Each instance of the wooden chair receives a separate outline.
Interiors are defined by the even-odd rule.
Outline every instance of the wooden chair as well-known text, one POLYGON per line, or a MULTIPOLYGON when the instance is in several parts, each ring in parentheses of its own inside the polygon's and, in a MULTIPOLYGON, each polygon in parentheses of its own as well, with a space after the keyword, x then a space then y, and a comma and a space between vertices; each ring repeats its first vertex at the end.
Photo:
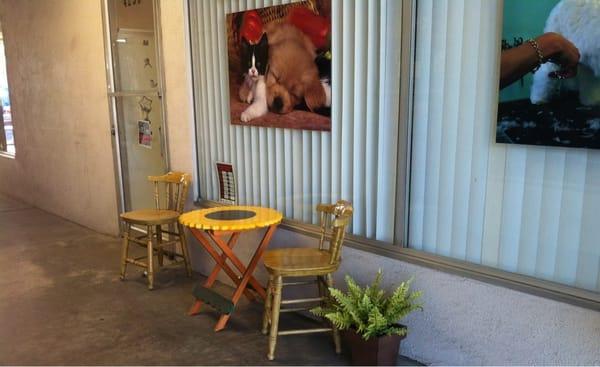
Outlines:
POLYGON ((183 259, 188 276, 192 276, 187 245, 183 226, 177 221, 182 212, 187 195, 190 178, 190 174, 179 172, 170 172, 161 176, 149 176, 148 180, 154 183, 154 190, 155 208, 138 210, 122 213, 120 216, 124 226, 122 237, 121 280, 125 279, 126 268, 128 263, 145 268, 147 273, 148 283, 148 289, 152 290, 154 285, 154 253, 158 258, 158 265, 163 267, 163 259, 165 254, 174 259, 178 257, 183 259), (129 258, 128 253, 130 241, 147 248, 147 255, 136 258, 129 258), (133 235, 131 230, 133 225, 145 227, 147 234, 133 235), (178 242, 181 246, 181 254, 174 251, 178 242), (169 235, 169 241, 164 241, 163 234, 169 235), (171 250, 164 248, 174 245, 171 250), (139 260, 147 259, 145 263, 139 260), (164 230, 163 226, 170 226, 164 230))
POLYGON ((318 302, 323 303, 328 296, 327 287, 333 286, 333 279, 332 275, 338 268, 341 262, 340 255, 346 228, 351 218, 353 210, 351 204, 346 201, 339 201, 332 205, 320 204, 316 207, 320 217, 321 236, 320 237, 319 248, 282 248, 267 251, 264 256, 264 264, 269 274, 269 279, 262 326, 262 333, 266 335, 269 330, 268 360, 273 360, 278 335, 286 335, 332 331, 335 345, 336 353, 340 354, 341 350, 339 331, 334 327, 324 327, 311 329, 278 331, 279 313, 307 310, 313 307, 300 307, 280 309, 281 305, 294 305, 318 302), (319 297, 289 300, 281 300, 282 286, 293 285, 316 284, 318 285, 319 297), (283 278, 304 277, 316 277, 317 280, 283 283, 283 278), (326 238, 330 238, 329 246, 325 246, 326 238))

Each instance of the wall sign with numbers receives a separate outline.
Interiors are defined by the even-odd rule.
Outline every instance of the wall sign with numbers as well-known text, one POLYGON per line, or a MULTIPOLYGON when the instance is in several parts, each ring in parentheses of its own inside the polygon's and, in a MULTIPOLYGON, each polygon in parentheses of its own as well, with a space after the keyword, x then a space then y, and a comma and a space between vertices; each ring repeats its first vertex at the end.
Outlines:
POLYGON ((224 202, 230 204, 236 204, 237 189, 236 191, 235 179, 232 165, 228 163, 217 162, 216 164, 217 172, 219 183, 220 194, 219 201, 224 202))

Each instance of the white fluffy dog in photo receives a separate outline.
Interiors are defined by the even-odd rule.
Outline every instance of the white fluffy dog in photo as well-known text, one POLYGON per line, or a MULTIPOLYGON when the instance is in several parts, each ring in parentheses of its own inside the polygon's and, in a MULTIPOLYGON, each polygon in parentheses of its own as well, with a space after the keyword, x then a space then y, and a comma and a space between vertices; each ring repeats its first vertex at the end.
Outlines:
POLYGON ((600 0, 561 0, 552 10, 546 22, 544 32, 552 32, 559 33, 574 44, 579 50, 581 57, 577 75, 575 78, 561 80, 550 78, 549 73, 559 70, 559 66, 551 62, 544 63, 534 75, 530 98, 532 103, 541 104, 549 102, 560 93, 561 87, 575 91, 579 91, 579 101, 586 106, 600 106, 600 0))

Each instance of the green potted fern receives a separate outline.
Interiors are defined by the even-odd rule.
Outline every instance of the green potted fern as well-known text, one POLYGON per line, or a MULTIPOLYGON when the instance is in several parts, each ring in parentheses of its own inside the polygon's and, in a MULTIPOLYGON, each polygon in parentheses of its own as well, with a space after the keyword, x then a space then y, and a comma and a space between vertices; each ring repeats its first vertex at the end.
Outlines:
POLYGON ((392 293, 387 293, 380 288, 382 273, 379 269, 373 284, 362 289, 348 274, 345 278, 348 289, 346 293, 334 288, 329 288, 332 297, 328 303, 321 307, 317 307, 311 310, 313 314, 330 320, 342 333, 344 343, 350 350, 353 365, 395 365, 401 340, 405 338, 407 333, 407 327, 398 323, 402 319, 415 310, 422 310, 422 305, 417 301, 421 295, 420 291, 410 293, 410 284, 412 279, 401 283, 392 293))

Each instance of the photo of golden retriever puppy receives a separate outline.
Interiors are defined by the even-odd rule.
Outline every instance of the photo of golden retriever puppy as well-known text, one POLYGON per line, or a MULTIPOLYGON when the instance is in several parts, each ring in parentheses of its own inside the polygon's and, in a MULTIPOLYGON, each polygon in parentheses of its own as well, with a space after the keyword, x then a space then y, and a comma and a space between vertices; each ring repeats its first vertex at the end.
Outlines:
POLYGON ((289 113, 300 103, 305 102, 310 111, 314 111, 319 108, 324 107, 326 103, 326 93, 319 77, 319 72, 314 61, 316 57, 315 47, 308 37, 295 26, 285 23, 270 24, 265 28, 269 41, 269 69, 266 76, 267 98, 269 110, 278 113, 289 113))
POLYGON ((226 19, 229 79, 229 105, 232 124, 329 131, 331 130, 331 67, 332 63, 331 38, 331 0, 307 0, 290 4, 259 8, 252 8, 239 12, 227 14, 226 19))

